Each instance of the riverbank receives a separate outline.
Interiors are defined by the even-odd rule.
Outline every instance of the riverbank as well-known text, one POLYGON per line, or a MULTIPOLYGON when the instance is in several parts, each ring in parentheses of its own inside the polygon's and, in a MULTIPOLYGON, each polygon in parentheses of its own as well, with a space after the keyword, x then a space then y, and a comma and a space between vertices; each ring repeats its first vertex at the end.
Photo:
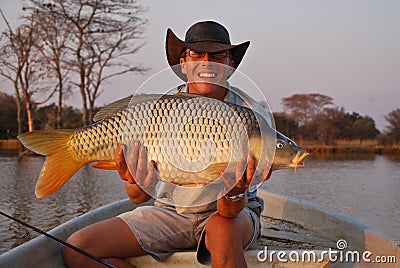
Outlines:
POLYGON ((337 145, 335 146, 303 146, 309 153, 330 154, 384 154, 393 155, 400 154, 400 146, 347 146, 337 145))
POLYGON ((19 140, 15 139, 12 139, 8 140, 0 140, 0 149, 20 149, 21 144, 20 144, 19 140))

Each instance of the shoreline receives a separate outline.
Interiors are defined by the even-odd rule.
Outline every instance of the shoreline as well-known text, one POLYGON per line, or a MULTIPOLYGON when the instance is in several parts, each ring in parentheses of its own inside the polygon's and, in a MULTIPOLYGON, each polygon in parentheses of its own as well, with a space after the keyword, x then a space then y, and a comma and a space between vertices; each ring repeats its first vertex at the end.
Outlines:
POLYGON ((18 139, 1 140, 0 138, 0 149, 10 149, 15 150, 20 149, 22 145, 21 144, 18 139))
POLYGON ((345 146, 341 145, 331 146, 326 146, 322 145, 320 146, 301 146, 305 149, 312 154, 376 154, 383 155, 381 154, 395 155, 400 154, 400 147, 390 146, 345 146))

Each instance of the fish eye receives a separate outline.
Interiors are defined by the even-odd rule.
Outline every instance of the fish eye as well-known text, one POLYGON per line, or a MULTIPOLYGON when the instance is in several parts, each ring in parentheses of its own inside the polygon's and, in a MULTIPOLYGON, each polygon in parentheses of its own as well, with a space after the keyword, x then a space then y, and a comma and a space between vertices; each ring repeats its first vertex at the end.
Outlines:
POLYGON ((280 141, 278 141, 276 145, 276 148, 280 149, 284 147, 284 143, 280 141))

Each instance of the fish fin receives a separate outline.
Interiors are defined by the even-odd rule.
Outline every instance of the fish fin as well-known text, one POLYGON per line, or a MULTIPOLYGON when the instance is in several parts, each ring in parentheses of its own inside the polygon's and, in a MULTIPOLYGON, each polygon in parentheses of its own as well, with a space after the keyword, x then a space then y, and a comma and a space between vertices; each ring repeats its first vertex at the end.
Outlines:
POLYGON ((173 99, 177 97, 190 98, 198 97, 202 97, 206 98, 204 96, 195 94, 188 93, 184 93, 180 92, 173 95, 163 94, 143 94, 134 96, 133 95, 131 104, 134 104, 138 102, 153 101, 155 102, 161 99, 168 99, 172 98, 173 99))
POLYGON ((44 163, 36 186, 35 193, 38 198, 41 198, 49 195, 55 192, 65 184, 85 163, 79 161, 75 158, 68 142, 73 134, 75 130, 47 130, 43 131, 34 131, 21 134, 18 137, 24 146, 35 152, 46 156, 46 159, 44 163))
POLYGON ((179 92, 175 94, 175 95, 183 97, 191 98, 200 97, 205 97, 204 95, 191 93, 183 92, 179 92))
POLYGON ((209 177, 213 178, 218 177, 225 173, 235 173, 235 166, 233 163, 225 162, 219 162, 217 163, 212 164, 205 169, 205 170, 201 172, 205 174, 203 175, 209 177))
POLYGON ((90 166, 93 168, 95 168, 105 170, 117 170, 117 166, 115 162, 113 161, 100 161, 102 162, 98 162, 90 166))
POLYGON ((138 102, 151 101, 156 101, 156 100, 169 97, 171 95, 155 94, 142 94, 138 95, 132 95, 119 100, 113 102, 104 106, 97 112, 93 118, 93 122, 96 122, 102 120, 111 116, 119 111, 127 108, 130 104, 134 104, 138 102))
MULTIPOLYGON (((121 110, 122 110, 128 107, 130 103, 134 104, 134 103, 146 101, 154 101, 165 98, 173 97, 173 95, 153 94, 143 94, 139 95, 133 96, 132 95, 119 100, 113 102, 103 107, 97 112, 93 118, 93 123, 107 118, 121 110)), ((205 97, 201 95, 188 93, 183 93, 181 92, 176 94, 177 96, 190 98, 199 97, 205 97)))
POLYGON ((97 112, 93 118, 93 122, 96 122, 106 118, 118 112, 119 111, 124 109, 128 107, 129 104, 132 99, 132 95, 119 100, 118 100, 106 105, 97 112))
POLYGON ((257 166, 261 156, 262 152, 263 145, 261 139, 261 137, 258 132, 254 135, 250 135, 249 142, 249 154, 253 156, 255 160, 257 166))

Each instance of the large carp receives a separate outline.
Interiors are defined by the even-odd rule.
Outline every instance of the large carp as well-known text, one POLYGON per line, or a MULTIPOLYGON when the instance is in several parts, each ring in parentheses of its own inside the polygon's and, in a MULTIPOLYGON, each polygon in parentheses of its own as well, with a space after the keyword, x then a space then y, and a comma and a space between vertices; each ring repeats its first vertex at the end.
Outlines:
POLYGON ((57 191, 64 184, 86 163, 97 162, 93 167, 104 169, 115 169, 114 157, 118 146, 122 144, 130 145, 136 140, 147 147, 149 159, 156 161, 161 179, 178 185, 204 185, 214 181, 233 163, 244 158, 244 154, 252 154, 258 167, 263 167, 267 164, 272 165, 273 170, 284 168, 295 168, 303 166, 303 160, 309 155, 305 150, 283 135, 271 128, 264 118, 246 107, 197 95, 161 95, 152 94, 135 96, 117 101, 106 106, 95 115, 93 124, 82 128, 71 130, 47 130, 24 133, 18 136, 23 145, 36 153, 46 156, 35 191, 37 197, 42 198, 57 191))

